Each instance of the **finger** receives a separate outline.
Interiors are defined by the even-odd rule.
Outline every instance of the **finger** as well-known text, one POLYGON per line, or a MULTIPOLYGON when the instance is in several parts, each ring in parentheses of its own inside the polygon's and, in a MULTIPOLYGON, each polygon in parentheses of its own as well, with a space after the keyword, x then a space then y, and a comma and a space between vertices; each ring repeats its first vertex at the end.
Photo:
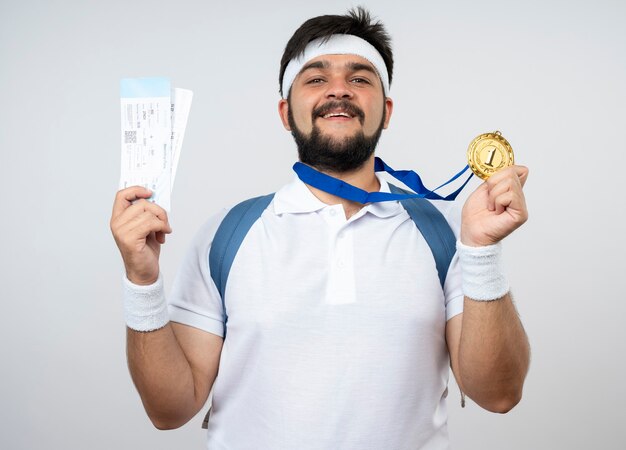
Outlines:
POLYGON ((156 231, 155 237, 158 243, 160 244, 164 244, 165 242, 165 238, 166 234, 163 232, 159 232, 161 231, 157 232, 156 231))
POLYGON ((494 209, 496 214, 498 215, 502 213, 513 203, 513 199, 514 195, 512 192, 508 191, 501 194, 497 196, 494 200, 494 209))
POLYGON ((153 215, 166 224, 167 228, 167 233, 171 233, 171 226, 170 228, 167 212, 157 204, 150 202, 144 199, 137 200, 123 211, 118 217, 113 220, 112 222, 121 224, 132 221, 135 218, 147 212, 153 215))
POLYGON ((157 217, 164 222, 169 224, 169 220, 167 211, 157 204, 153 202, 143 199, 136 200, 132 207, 136 206, 143 211, 149 212, 153 214, 157 217))
POLYGON ((149 211, 145 211, 129 224, 128 228, 129 232, 146 236, 152 232, 157 232, 170 233, 171 229, 167 223, 160 219, 149 211))
POLYGON ((158 249, 158 247, 162 244, 158 241, 157 234, 161 232, 155 231, 151 231, 146 238, 146 243, 150 246, 156 249, 158 249))
POLYGON ((152 191, 141 186, 134 186, 118 191, 115 198, 113 206, 112 217, 117 217, 136 200, 141 199, 146 199, 152 197, 152 191))
POLYGON ((528 178, 529 173, 529 169, 525 166, 513 166, 516 167, 516 172, 519 178, 522 188, 525 184, 528 178))
POLYGON ((515 192, 519 192, 519 195, 523 195, 522 190, 528 175, 528 169, 524 166, 511 166, 492 175, 486 182, 489 188, 488 208, 491 212, 495 210, 494 200, 496 197, 504 192, 511 190, 515 192))
POLYGON ((518 222, 521 218, 521 223, 526 222, 528 215, 525 200, 523 194, 512 191, 505 192, 496 198, 495 205, 496 209, 495 210, 496 214, 500 214, 506 211, 517 218, 518 222))
POLYGON ((487 183, 497 183, 506 178, 510 177, 514 177, 519 180, 522 187, 526 181, 528 177, 529 170, 527 167, 519 165, 514 165, 503 169, 496 172, 488 178, 487 183))
POLYGON ((142 247, 149 236, 153 233, 161 232, 162 233, 168 233, 168 227, 165 223, 149 212, 144 212, 123 225, 117 230, 116 237, 121 245, 126 249, 132 251, 142 247))
POLYGON ((496 208, 495 204, 496 198, 505 193, 510 191, 515 192, 521 192, 522 188, 519 180, 515 174, 509 174, 509 176, 502 178, 496 182, 493 180, 489 180, 488 183, 489 188, 487 201, 489 210, 493 212, 496 208))

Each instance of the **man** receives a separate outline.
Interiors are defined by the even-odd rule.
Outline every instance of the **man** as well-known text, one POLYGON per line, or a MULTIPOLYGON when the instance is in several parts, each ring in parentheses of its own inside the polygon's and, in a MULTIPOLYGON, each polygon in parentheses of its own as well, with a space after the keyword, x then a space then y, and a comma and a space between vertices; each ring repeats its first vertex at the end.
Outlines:
MULTIPOLYGON (((224 301, 211 278, 207 260, 214 235, 225 214, 212 218, 198 233, 175 281, 167 310, 158 263, 160 245, 171 231, 165 211, 146 200, 152 193, 137 186, 117 193, 110 225, 124 261, 127 278, 124 282, 129 367, 147 413, 158 429, 181 427, 201 409, 213 388, 207 447, 214 449, 385 449, 448 448, 445 401, 450 364, 461 389, 479 405, 493 412, 508 412, 520 399, 529 359, 528 342, 513 305, 500 264, 500 241, 527 220, 527 213, 522 188, 528 173, 526 167, 514 166, 493 175, 470 196, 463 208, 457 252, 441 288, 430 248, 401 205, 394 201, 364 204, 333 195, 297 179, 280 190, 249 231, 232 265, 224 301)), ((393 102, 388 96, 393 64, 389 38, 381 24, 372 22, 367 12, 359 8, 344 16, 320 16, 303 23, 288 43, 281 64, 279 113, 285 128, 293 133, 302 163, 368 192, 389 192, 388 183, 374 173, 374 149, 392 114, 393 102)))

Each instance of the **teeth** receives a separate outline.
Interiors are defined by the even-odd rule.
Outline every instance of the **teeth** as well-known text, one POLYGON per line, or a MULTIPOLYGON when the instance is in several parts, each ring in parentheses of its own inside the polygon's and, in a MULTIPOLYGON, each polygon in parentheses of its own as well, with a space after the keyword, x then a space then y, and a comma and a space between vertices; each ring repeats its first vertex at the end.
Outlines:
POLYGON ((350 116, 346 113, 329 113, 325 115, 324 114, 323 118, 338 117, 346 117, 350 118, 350 116))

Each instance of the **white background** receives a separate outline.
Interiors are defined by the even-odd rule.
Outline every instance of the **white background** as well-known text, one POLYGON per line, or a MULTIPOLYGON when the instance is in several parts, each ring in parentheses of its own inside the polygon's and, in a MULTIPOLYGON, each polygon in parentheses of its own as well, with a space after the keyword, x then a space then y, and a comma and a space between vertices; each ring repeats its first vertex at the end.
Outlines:
MULTIPOLYGON (((243 2, 22 0, 0 2, 0 206, 0 273, 1 325, 0 447, 4 449, 145 449, 205 448, 200 416, 178 431, 158 432, 148 421, 125 367, 124 328, 120 297, 121 260, 107 226, 119 175, 120 141, 119 79, 136 76, 170 76, 174 85, 193 90, 195 94, 172 201, 171 221, 174 229, 162 253, 162 268, 168 287, 193 233, 207 217, 222 207, 251 196, 274 191, 293 176, 290 167, 297 155, 290 135, 282 129, 277 113, 277 77, 282 50, 294 30, 307 18, 322 14, 342 14, 355 2, 323 0, 303 6, 294 1, 243 2)), ((517 161, 532 169, 526 190, 531 220, 505 242, 506 262, 518 307, 532 344, 532 363, 521 405, 503 417, 485 412, 471 402, 462 411, 455 387, 451 385, 449 429, 455 449, 619 449, 626 443, 624 361, 626 350, 624 275, 624 185, 626 113, 626 4, 622 1, 482 1, 399 2, 377 0, 362 3, 386 24, 394 40, 396 67, 391 93, 396 105, 390 129, 384 133, 378 152, 394 168, 415 168, 432 187, 463 167, 467 144, 479 133, 500 129, 514 147, 517 161)))

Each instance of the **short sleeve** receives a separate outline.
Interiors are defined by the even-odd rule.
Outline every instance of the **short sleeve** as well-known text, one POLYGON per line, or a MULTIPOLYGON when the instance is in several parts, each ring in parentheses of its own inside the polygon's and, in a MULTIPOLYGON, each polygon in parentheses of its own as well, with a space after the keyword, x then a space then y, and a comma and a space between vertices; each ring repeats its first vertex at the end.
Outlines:
POLYGON ((170 320, 179 323, 191 326, 214 334, 223 337, 224 333, 223 307, 221 297, 211 277, 208 262, 208 257, 211 245, 217 229, 228 211, 224 210, 207 221, 196 234, 185 256, 174 281, 168 301, 169 307, 170 320))
MULTIPOLYGON (((444 293, 446 313, 446 320, 450 320, 453 317, 463 312, 463 306, 464 298, 462 290, 462 275, 458 255, 455 253, 451 261, 444 284, 444 293)), ((451 228, 457 241, 460 233, 462 205, 459 201, 446 202, 442 201, 433 202, 444 216, 451 228)))

